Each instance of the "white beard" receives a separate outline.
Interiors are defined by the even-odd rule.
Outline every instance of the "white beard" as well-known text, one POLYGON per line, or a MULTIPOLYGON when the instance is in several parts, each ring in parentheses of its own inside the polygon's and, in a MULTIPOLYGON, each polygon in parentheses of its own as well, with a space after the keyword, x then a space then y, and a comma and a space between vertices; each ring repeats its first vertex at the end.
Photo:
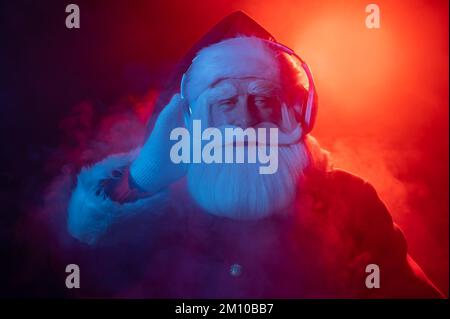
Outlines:
POLYGON ((297 189, 303 178, 303 172, 309 164, 308 150, 302 139, 300 142, 286 146, 280 146, 278 150, 279 154, 278 170, 273 174, 259 174, 259 163, 247 163, 239 164, 217 163, 207 164, 203 163, 190 165, 187 176, 188 189, 193 199, 206 211, 211 214, 236 219, 258 219, 285 212, 294 201, 297 189))

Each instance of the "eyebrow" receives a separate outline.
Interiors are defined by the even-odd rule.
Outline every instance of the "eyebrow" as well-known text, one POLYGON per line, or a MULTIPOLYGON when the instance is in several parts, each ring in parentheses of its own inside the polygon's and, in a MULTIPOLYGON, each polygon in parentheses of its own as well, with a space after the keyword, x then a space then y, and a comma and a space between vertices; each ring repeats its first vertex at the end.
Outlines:
POLYGON ((272 83, 267 82, 257 81, 258 82, 254 82, 250 83, 248 90, 249 93, 264 94, 272 95, 280 92, 280 87, 272 83))
POLYGON ((223 100, 226 100, 235 97, 237 94, 236 88, 232 87, 213 87, 215 88, 210 88, 210 92, 208 94, 207 100, 210 102, 215 102, 223 100))
POLYGON ((214 88, 218 83, 226 79, 227 78, 220 78, 216 79, 211 85, 210 83, 210 88, 214 88))

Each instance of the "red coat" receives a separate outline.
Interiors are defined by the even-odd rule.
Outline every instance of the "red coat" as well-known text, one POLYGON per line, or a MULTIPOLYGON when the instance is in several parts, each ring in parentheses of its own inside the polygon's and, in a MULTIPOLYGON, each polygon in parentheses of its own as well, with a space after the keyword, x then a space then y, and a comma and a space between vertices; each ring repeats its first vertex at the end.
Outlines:
MULTIPOLYGON (((202 211, 189 196, 183 182, 178 183, 159 203, 143 204, 139 207, 116 206, 126 213, 112 223, 101 235, 97 233, 94 247, 84 248, 74 259, 84 271, 84 280, 88 285, 80 295, 115 296, 138 297, 231 298, 328 298, 443 297, 407 254, 406 240, 372 186, 358 177, 340 170, 334 170, 327 173, 310 174, 289 214, 256 221, 237 221, 208 214, 202 211), (380 288, 367 288, 366 283, 366 268, 370 263, 379 266, 380 288)), ((78 237, 85 241, 100 228, 92 225, 100 221, 99 225, 107 224, 89 208, 91 216, 78 237)), ((105 208, 99 204, 92 208, 105 212, 105 208)), ((74 211, 83 214, 80 202, 74 211)), ((119 214, 113 206, 109 212, 115 216, 119 214)), ((77 188, 86 187, 79 178, 77 188)))

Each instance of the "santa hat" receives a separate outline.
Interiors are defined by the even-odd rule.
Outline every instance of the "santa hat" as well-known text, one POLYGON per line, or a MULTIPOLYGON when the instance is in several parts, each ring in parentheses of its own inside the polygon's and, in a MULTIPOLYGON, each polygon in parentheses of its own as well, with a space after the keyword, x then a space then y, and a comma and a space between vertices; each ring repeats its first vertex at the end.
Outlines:
POLYGON ((147 133, 150 133, 157 116, 175 93, 179 92, 181 80, 183 75, 191 65, 193 60, 201 50, 228 39, 243 37, 252 37, 272 41, 276 41, 272 35, 255 21, 242 11, 237 11, 227 16, 214 26, 202 37, 197 41, 177 65, 165 87, 160 93, 154 108, 154 113, 149 123, 147 133))

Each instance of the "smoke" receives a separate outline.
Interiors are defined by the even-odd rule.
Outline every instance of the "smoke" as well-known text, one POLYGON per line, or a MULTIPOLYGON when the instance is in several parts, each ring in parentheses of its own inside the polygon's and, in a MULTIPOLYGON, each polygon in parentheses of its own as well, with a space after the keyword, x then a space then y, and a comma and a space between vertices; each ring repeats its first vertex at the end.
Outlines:
POLYGON ((362 177, 372 183, 392 214, 394 220, 404 231, 408 241, 409 251, 435 283, 448 295, 448 215, 448 144, 448 2, 433 2, 425 1, 405 2, 378 1, 381 17, 381 29, 367 29, 364 22, 366 17, 365 8, 368 3, 364 1, 316 1, 312 2, 288 0, 278 2, 276 10, 270 2, 245 1, 244 9, 272 33, 281 42, 294 48, 312 69, 319 97, 318 121, 313 133, 322 146, 330 150, 335 166, 345 169, 362 177))
POLYGON ((59 122, 60 140, 60 145, 57 149, 49 158, 46 164, 46 170, 53 171, 61 166, 72 167, 75 171, 86 165, 92 164, 111 154, 125 152, 142 144, 147 122, 151 114, 156 96, 156 91, 151 91, 143 98, 126 97, 121 101, 109 107, 106 114, 96 111, 95 104, 90 101, 83 101, 74 106, 67 116, 59 122))
MULTIPOLYGON (((156 52, 153 43, 161 43, 163 56, 154 61, 176 59, 177 52, 172 46, 164 47, 164 42, 174 45, 180 41, 180 53, 213 22, 233 9, 243 9, 274 34, 277 39, 294 49, 310 66, 315 76, 320 106, 317 125, 313 132, 323 146, 330 150, 336 167, 340 167, 359 175, 373 184, 407 238, 410 252, 434 282, 448 295, 448 53, 448 2, 434 2, 424 1, 406 2, 378 1, 381 11, 381 30, 369 30, 364 27, 366 1, 300 1, 288 0, 278 1, 237 1, 230 6, 224 1, 219 5, 196 2, 186 16, 186 10, 179 10, 179 24, 163 15, 159 20, 147 19, 153 24, 146 28, 139 24, 134 30, 131 23, 123 23, 132 29, 114 29, 114 44, 123 41, 134 48, 134 38, 146 49, 145 53, 156 52), (169 41, 162 40, 166 33, 156 32, 156 40, 148 41, 149 28, 161 30, 162 19, 174 24, 166 27, 169 41), (182 24, 188 21, 198 21, 201 29, 187 28, 182 24), (210 17, 206 18, 203 12, 210 12, 210 17)), ((45 172, 64 176, 47 188, 44 202, 58 204, 54 194, 60 189, 72 186, 73 180, 67 177, 74 174, 84 165, 94 162, 111 153, 126 151, 142 142, 146 121, 151 113, 155 92, 151 92, 143 101, 127 96, 101 113, 97 101, 85 100, 76 105, 67 117, 60 122, 60 147, 51 154, 46 164, 45 172)), ((111 52, 122 52, 124 48, 112 46, 111 52)), ((137 21, 136 16, 130 15, 126 21, 137 21)), ((153 10, 138 10, 145 13, 153 10)), ((105 51, 111 47, 104 46, 105 51)))

